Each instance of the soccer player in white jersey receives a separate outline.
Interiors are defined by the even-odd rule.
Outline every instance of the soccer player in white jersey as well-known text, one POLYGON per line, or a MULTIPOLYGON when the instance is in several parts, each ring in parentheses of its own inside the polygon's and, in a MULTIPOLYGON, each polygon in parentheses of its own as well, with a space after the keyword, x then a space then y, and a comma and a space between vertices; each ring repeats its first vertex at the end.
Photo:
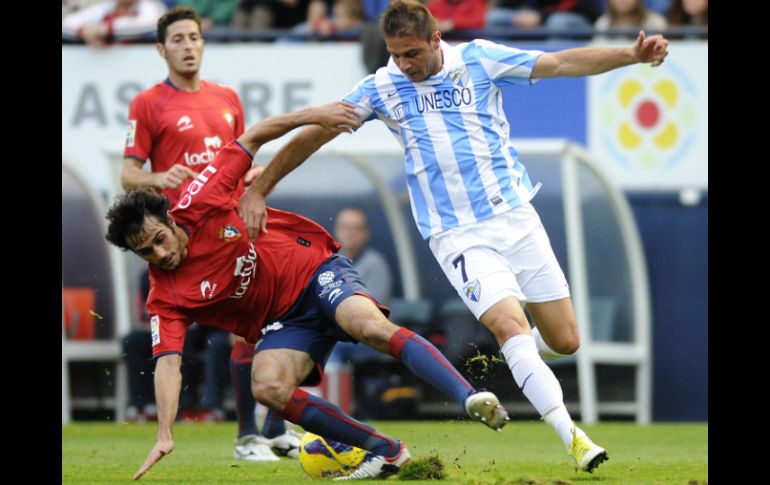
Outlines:
MULTIPOLYGON (((668 54, 668 41, 659 35, 648 37, 642 31, 631 48, 580 47, 556 52, 524 51, 479 39, 453 47, 442 41, 435 20, 424 6, 412 0, 394 0, 380 20, 391 59, 388 65, 363 79, 344 100, 358 105, 362 120, 381 119, 404 148, 408 187, 413 215, 419 229, 453 286, 476 316, 495 336, 516 383, 546 422, 557 432, 578 469, 590 472, 609 457, 604 448, 593 443, 580 428, 576 427, 564 406, 561 386, 542 357, 575 353, 580 343, 568 285, 538 216, 530 202, 536 191, 509 138, 509 126, 502 108, 501 89, 508 85, 530 86, 539 78, 594 75, 639 62, 660 65, 668 54), (538 326, 533 332, 520 304, 525 301, 538 326)), ((314 125, 301 132, 277 153, 262 175, 241 200, 239 210, 252 238, 265 228, 265 196, 277 182, 337 134, 314 125)))

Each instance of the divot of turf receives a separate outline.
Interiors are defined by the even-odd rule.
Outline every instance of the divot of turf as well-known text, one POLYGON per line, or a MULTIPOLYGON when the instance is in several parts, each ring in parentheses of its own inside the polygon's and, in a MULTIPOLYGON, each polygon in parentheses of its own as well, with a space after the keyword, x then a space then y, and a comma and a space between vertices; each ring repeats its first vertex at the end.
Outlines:
POLYGON ((437 454, 433 454, 426 457, 418 458, 405 465, 400 471, 398 475, 399 480, 440 480, 446 478, 444 470, 444 464, 437 454))

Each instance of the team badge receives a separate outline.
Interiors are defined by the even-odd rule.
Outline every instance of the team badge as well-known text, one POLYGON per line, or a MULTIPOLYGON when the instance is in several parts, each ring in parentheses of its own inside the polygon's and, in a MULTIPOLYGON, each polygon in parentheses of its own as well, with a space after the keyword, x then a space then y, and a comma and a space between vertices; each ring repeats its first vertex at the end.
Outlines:
POLYGON ((463 87, 466 87, 470 79, 470 73, 465 65, 450 72, 449 75, 452 80, 453 84, 463 87))
POLYGON ((466 297, 471 301, 478 302, 480 298, 480 293, 481 289, 480 287, 480 283, 477 278, 476 280, 472 281, 468 283, 464 286, 464 292, 466 297))
POLYGON ((234 225, 228 224, 227 226, 219 230, 219 238, 223 239, 227 242, 233 242, 241 237, 241 233, 234 225))

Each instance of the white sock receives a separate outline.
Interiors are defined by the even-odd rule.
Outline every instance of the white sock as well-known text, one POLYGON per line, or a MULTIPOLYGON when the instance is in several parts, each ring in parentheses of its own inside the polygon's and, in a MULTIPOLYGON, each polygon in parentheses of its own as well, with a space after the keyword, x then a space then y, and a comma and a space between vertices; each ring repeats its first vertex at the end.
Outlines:
POLYGON ((539 354, 544 361, 548 361, 557 359, 565 356, 565 354, 560 354, 555 351, 546 343, 537 327, 532 330, 536 346, 538 350, 539 354))
POLYGON ((566 449, 569 450, 573 438, 572 431, 574 427, 578 435, 584 432, 578 428, 576 428, 564 404, 551 411, 543 417, 544 421, 548 424, 555 430, 562 440, 566 449))
POLYGON ((505 342, 501 350, 513 375, 515 381, 519 386, 524 394, 544 419, 548 416, 547 422, 559 435, 568 447, 572 440, 571 431, 572 422, 563 403, 563 395, 561 387, 553 372, 540 357, 533 337, 525 334, 520 334, 509 339, 505 342))

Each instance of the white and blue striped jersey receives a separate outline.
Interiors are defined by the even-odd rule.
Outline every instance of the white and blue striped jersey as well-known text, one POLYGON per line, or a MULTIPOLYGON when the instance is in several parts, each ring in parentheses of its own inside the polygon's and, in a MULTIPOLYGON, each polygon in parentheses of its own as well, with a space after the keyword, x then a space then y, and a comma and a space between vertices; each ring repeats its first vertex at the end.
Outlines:
POLYGON ((377 118, 383 121, 399 141, 405 153, 407 184, 414 218, 424 239, 456 226, 486 219, 514 208, 530 200, 535 193, 525 167, 518 160, 518 154, 509 139, 509 125, 503 111, 501 88, 510 85, 532 85, 531 75, 535 61, 542 51, 525 51, 482 40, 474 41, 453 46, 441 41, 444 62, 441 71, 421 82, 413 83, 402 73, 391 59, 388 65, 363 79, 343 100, 359 105, 362 118, 366 121, 377 118))

